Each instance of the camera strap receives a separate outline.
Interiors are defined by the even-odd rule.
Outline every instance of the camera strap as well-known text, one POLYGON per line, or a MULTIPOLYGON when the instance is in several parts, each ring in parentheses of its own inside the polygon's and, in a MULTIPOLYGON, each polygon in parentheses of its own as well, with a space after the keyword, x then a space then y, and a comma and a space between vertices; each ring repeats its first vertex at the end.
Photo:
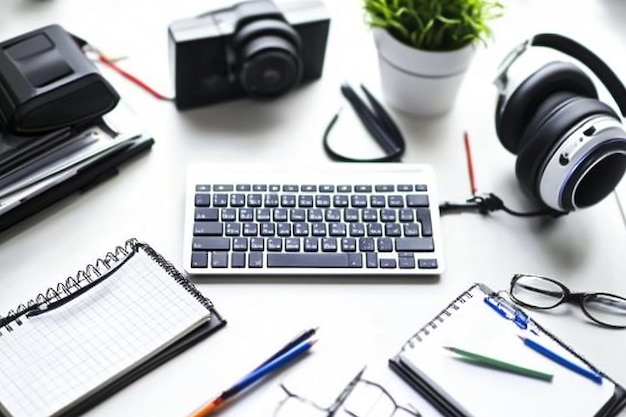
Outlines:
POLYGON ((329 134, 339 117, 339 111, 335 114, 324 131, 323 138, 323 145, 326 152, 332 160, 344 162, 399 162, 405 150, 405 141, 403 136, 398 127, 384 108, 373 96, 364 85, 360 86, 369 104, 362 100, 349 84, 343 83, 341 86, 341 91, 343 95, 350 104, 361 122, 369 133, 385 152, 385 156, 376 158, 366 159, 355 159, 339 154, 332 149, 329 144, 328 139, 329 134))

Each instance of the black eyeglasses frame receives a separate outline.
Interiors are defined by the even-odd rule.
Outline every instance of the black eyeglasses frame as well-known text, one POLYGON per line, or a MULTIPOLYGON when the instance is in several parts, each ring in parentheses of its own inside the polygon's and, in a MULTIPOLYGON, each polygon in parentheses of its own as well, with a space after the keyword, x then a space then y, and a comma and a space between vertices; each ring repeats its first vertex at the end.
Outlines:
POLYGON ((540 310, 549 310, 566 303, 570 303, 577 304, 581 309, 587 318, 604 327, 616 329, 625 329, 626 325, 618 325, 607 323, 597 319, 587 310, 585 300, 591 297, 606 296, 622 300, 626 303, 626 298, 612 293, 604 292, 573 292, 562 283, 554 279, 543 276, 531 274, 515 274, 510 281, 509 293, 512 299, 517 303, 525 307, 540 310), (548 306, 537 306, 529 304, 515 297, 513 289, 517 285, 517 281, 523 277, 536 277, 550 282, 558 286, 562 291, 562 295, 554 293, 545 290, 539 291, 535 288, 531 289, 548 295, 552 295, 559 298, 554 305, 548 306))

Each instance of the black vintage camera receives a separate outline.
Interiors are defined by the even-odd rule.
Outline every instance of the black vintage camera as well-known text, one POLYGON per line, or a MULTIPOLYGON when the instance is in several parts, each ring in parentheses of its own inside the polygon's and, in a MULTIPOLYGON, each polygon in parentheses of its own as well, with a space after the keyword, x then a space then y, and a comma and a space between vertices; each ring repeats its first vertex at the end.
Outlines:
POLYGON ((179 110, 216 103, 247 96, 257 98, 273 98, 282 95, 305 81, 319 78, 322 73, 330 20, 323 3, 319 0, 309 0, 305 2, 287 2, 280 8, 270 0, 256 0, 239 3, 229 8, 212 11, 197 17, 173 22, 169 27, 169 45, 170 63, 175 85, 175 103, 179 110))

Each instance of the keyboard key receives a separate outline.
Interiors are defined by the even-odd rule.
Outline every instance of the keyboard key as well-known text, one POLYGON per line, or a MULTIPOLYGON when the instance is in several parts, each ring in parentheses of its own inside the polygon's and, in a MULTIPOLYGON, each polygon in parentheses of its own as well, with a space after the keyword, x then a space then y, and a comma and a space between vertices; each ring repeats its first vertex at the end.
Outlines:
POLYGON ((270 267, 308 268, 306 267, 321 268, 358 268, 362 267, 362 260, 359 264, 361 258, 360 254, 330 253, 331 254, 323 253, 269 253, 267 256, 267 266, 270 267))
POLYGON ((213 186, 213 190, 216 191, 224 192, 227 191, 232 191, 234 190, 234 186, 231 184, 217 184, 213 186))
POLYGON ((359 241, 359 251, 364 252, 373 252, 375 249, 375 242, 373 238, 360 238, 359 241))
POLYGON ((233 237, 234 236, 239 236, 241 233, 241 225, 242 224, 238 223, 228 222, 230 223, 226 223, 224 235, 233 237))
POLYGON ((378 257, 377 253, 373 252, 367 252, 366 255, 366 267, 369 268, 378 268, 378 257))
POLYGON ((223 232, 223 224, 219 222, 194 222, 194 236, 221 236, 223 232))
POLYGON ((349 203, 349 200, 347 195, 338 194, 338 195, 333 196, 333 206, 336 207, 345 208, 343 207, 348 207, 349 203))
POLYGON ((265 242, 263 238, 251 238, 250 241, 250 250, 253 251, 263 251, 265 246, 265 242))
POLYGON ((230 245, 231 241, 229 238, 217 237, 194 237, 192 245, 193 250, 218 251, 226 251, 230 250, 230 245))
POLYGON ((195 206, 198 207, 209 207, 210 205, 211 199, 211 195, 207 193, 197 193, 195 196, 195 206))
POLYGON ((211 267, 214 268, 227 268, 228 266, 228 253, 226 252, 213 252, 211 258, 211 267))
POLYGON ((432 238, 396 238, 395 243, 396 251, 401 252, 401 251, 414 252, 430 252, 434 251, 434 243, 432 238))
POLYGON ((200 220, 213 221, 218 220, 219 216, 219 210, 215 208, 197 208, 194 212, 194 219, 196 220, 200 220))
POLYGON ((337 239, 335 238, 322 238, 322 251, 325 252, 336 252, 338 248, 337 245, 337 239))
POLYGON ((247 197, 247 206, 250 207, 256 208, 257 207, 261 207, 263 202, 261 194, 249 194, 247 197))
POLYGON ((300 239, 298 238, 289 238, 285 239, 285 251, 288 252, 299 252, 300 250, 300 239))
POLYGON ((317 252, 318 250, 318 238, 308 237, 304 239, 304 251, 307 252, 317 252))
POLYGON ((356 239, 352 238, 344 238, 342 239, 341 240, 341 251, 344 252, 356 252, 356 246, 357 248, 356 239))
POLYGON ((271 208, 278 207, 279 205, 279 196, 276 194, 266 194, 264 200, 264 206, 267 207, 271 208))
POLYGON ((283 240, 280 238, 268 238, 267 241, 267 250, 270 251, 282 251, 282 244, 283 240))
POLYGON ((416 265, 415 260, 413 253, 404 252, 400 252, 399 254, 398 252, 398 267, 402 269, 415 269, 416 265))
POLYGON ((371 195, 370 198, 370 207, 381 208, 386 207, 386 201, 384 196, 380 195, 371 195))
POLYGON ((318 207, 323 208, 330 207, 331 205, 331 200, 330 196, 326 195, 316 195, 315 198, 315 206, 318 207))
POLYGON ((388 238, 379 238, 377 241, 377 247, 379 252, 392 252, 393 250, 393 243, 392 239, 388 238))
POLYGON ((348 193, 352 192, 352 186, 350 185, 338 185, 337 188, 337 192, 342 193, 348 193))
POLYGON ((431 215, 429 209, 416 209, 416 216, 421 225, 422 233, 423 236, 431 236, 433 235, 431 215))
POLYGON ((378 192, 394 192, 395 190, 395 186, 391 184, 383 184, 381 185, 376 185, 375 187, 375 191, 378 192))
POLYGON ((216 207, 226 207, 228 204, 228 194, 223 194, 219 193, 221 194, 214 194, 213 197, 213 206, 216 207))
POLYGON ((387 269, 392 269, 396 268, 396 259, 384 258, 379 260, 380 266, 380 268, 387 269))
POLYGON ((421 195, 415 194, 413 195, 407 195, 406 197, 407 207, 428 207, 429 203, 428 195, 425 194, 421 195))
POLYGON ((245 264, 246 254, 242 252, 233 252, 231 255, 231 266, 234 268, 244 268, 245 264))
POLYGON ((246 238, 233 238, 232 247, 233 251, 247 251, 248 249, 248 239, 246 238))
POLYGON ((439 266, 438 265, 437 259, 419 259, 418 262, 418 267, 422 269, 435 269, 439 266))
POLYGON ((248 255, 248 264, 250 268, 262 268, 263 266, 263 257, 265 255, 261 252, 250 252, 248 255))
POLYGON ((203 251, 193 251, 192 254, 191 267, 194 268, 206 268, 208 265, 208 253, 203 251))

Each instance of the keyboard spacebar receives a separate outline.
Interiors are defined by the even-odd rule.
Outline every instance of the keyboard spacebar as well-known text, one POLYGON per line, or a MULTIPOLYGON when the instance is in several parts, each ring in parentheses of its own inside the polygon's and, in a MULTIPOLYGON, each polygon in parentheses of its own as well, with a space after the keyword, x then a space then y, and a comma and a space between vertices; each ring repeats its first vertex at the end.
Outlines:
POLYGON ((298 268, 302 267, 331 268, 340 268, 361 267, 358 265, 361 255, 359 254, 353 254, 355 259, 351 259, 348 253, 269 253, 267 256, 267 267, 289 267, 298 268), (357 261, 356 257, 360 258, 357 261))

